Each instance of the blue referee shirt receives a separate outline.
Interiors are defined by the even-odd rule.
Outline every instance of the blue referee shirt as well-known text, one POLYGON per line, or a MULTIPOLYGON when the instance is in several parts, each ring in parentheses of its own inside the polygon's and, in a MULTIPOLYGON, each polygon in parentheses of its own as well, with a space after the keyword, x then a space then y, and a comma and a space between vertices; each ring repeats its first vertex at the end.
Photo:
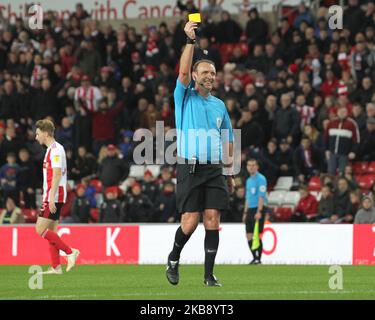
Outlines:
POLYGON ((267 188, 267 183, 266 179, 263 175, 258 172, 253 176, 250 176, 246 181, 246 200, 248 204, 248 208, 256 208, 258 207, 258 203, 259 197, 262 197, 265 205, 267 204, 267 198, 266 194, 267 188))
POLYGON ((227 110, 223 101, 215 97, 210 94, 207 98, 201 96, 192 86, 193 81, 186 87, 177 79, 174 92, 175 108, 175 116, 177 135, 177 152, 178 156, 186 159, 191 159, 195 156, 200 161, 222 161, 222 143, 225 141, 233 142, 233 132, 229 116, 227 110), (227 133, 221 130, 226 129, 227 133))

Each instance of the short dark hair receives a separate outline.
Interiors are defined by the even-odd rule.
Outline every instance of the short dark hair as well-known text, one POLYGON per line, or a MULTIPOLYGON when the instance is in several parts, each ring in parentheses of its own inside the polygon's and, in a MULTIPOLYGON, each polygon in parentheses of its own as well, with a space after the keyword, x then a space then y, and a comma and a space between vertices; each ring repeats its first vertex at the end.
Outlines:
POLYGON ((258 166, 259 164, 258 160, 254 158, 251 158, 247 160, 247 163, 251 162, 255 162, 258 166))
POLYGON ((199 65, 199 64, 203 63, 207 63, 213 65, 215 68, 215 64, 212 60, 206 59, 200 59, 202 60, 197 60, 194 64, 192 68, 194 72, 196 72, 199 65))

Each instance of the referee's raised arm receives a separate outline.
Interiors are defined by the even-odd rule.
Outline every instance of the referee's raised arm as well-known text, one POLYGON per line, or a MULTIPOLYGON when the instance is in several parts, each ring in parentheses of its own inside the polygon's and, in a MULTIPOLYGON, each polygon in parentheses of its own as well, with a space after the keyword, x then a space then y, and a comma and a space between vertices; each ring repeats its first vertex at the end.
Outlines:
POLYGON ((188 21, 186 24, 184 30, 187 36, 187 43, 184 49, 180 59, 179 76, 179 80, 184 86, 188 86, 191 80, 191 70, 195 43, 196 39, 195 30, 197 27, 197 23, 188 21))

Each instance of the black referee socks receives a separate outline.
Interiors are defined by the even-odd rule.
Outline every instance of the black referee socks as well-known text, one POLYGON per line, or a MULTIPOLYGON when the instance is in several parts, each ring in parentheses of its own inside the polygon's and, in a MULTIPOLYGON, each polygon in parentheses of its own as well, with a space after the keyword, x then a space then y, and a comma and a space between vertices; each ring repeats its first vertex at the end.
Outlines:
POLYGON ((206 230, 205 243, 204 242, 205 252, 205 279, 206 279, 211 275, 213 274, 213 271, 215 259, 217 253, 219 242, 219 230, 206 230))
POLYGON ((171 261, 178 261, 180 258, 180 254, 184 246, 190 238, 191 235, 185 235, 182 230, 181 225, 177 230, 175 235, 175 239, 173 248, 171 253, 170 254, 168 259, 171 261))

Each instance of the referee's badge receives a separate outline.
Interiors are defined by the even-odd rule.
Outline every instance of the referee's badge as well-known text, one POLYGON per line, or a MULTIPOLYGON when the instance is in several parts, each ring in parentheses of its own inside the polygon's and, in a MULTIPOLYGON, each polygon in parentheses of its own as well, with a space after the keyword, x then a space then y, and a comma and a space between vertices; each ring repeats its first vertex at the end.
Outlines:
POLYGON ((223 120, 219 117, 217 117, 216 121, 217 119, 217 128, 220 129, 222 121, 223 120))

